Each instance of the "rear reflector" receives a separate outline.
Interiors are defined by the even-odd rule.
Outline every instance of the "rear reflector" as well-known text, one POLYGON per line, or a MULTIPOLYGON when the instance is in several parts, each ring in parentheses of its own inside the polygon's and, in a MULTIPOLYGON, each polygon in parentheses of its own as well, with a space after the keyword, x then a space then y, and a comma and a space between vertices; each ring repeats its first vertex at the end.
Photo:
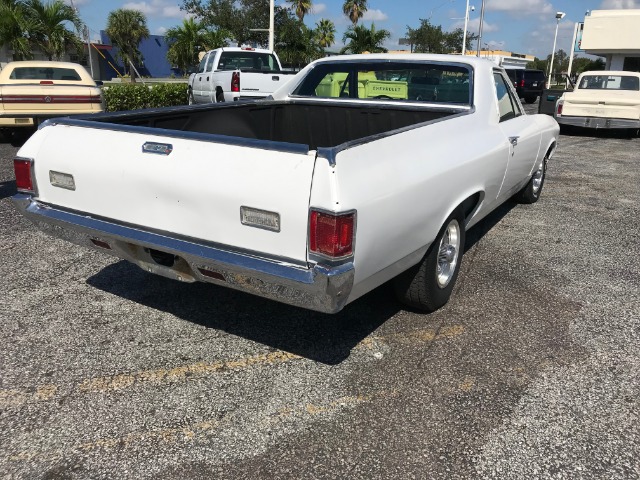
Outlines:
POLYGON ((231 91, 234 92, 240 92, 240 72, 236 71, 235 70, 232 74, 231 85, 231 91))
POLYGON ((311 252, 316 253, 334 258, 338 258, 352 255, 355 229, 355 212, 343 214, 336 214, 328 213, 312 210, 310 216, 309 248, 311 252))
POLYGON ((16 187, 19 192, 29 193, 33 193, 35 192, 33 180, 33 162, 31 159, 19 158, 14 158, 14 168, 16 180, 16 187))
POLYGON ((40 84, 43 85, 53 85, 54 83, 53 81, 49 80, 44 80, 40 81, 40 84))

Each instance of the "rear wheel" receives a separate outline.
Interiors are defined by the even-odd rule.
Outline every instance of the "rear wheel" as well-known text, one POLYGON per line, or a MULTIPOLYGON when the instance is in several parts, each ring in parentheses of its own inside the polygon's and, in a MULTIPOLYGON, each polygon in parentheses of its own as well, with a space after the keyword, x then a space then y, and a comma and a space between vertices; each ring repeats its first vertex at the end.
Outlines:
POLYGON ((428 312, 432 312, 442 307, 448 302, 455 284, 461 264, 465 241, 465 233, 462 214, 459 209, 448 218, 421 263, 398 276, 394 281, 396 294, 400 301, 414 308, 428 312))
POLYGON ((225 101, 224 94, 222 91, 223 90, 218 89, 216 92, 216 102, 219 103, 223 102, 225 101))

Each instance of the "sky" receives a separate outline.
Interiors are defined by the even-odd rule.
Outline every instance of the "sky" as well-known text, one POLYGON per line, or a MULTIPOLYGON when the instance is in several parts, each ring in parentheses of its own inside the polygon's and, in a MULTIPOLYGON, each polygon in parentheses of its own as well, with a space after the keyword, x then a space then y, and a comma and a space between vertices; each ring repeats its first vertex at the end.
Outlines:
MULTIPOLYGON (((558 26, 557 50, 561 48, 570 51, 575 22, 584 21, 585 11, 603 9, 640 8, 640 0, 485 0, 485 11, 482 44, 489 49, 503 50, 545 58, 551 53, 556 25, 555 13, 561 11, 567 13, 558 26)), ((368 0, 369 9, 360 22, 368 27, 373 21, 377 29, 384 28, 391 32, 391 37, 385 45, 389 50, 400 50, 408 47, 398 45, 398 40, 406 35, 407 27, 418 28, 422 19, 428 19, 433 25, 440 25, 447 31, 463 26, 466 0, 368 0)), ((179 25, 187 14, 179 8, 183 1, 177 0, 64 0, 75 6, 90 30, 92 39, 99 40, 99 32, 105 28, 109 12, 119 8, 137 9, 145 14, 150 33, 162 35, 169 28, 179 25)), ((331 19, 337 27, 335 50, 342 46, 341 39, 350 22, 342 12, 343 0, 314 0, 312 12, 305 17, 305 23, 312 28, 322 18, 331 19)), ((482 0, 470 0, 469 5, 476 7, 470 14, 468 31, 477 34, 482 0)), ((284 0, 276 0, 276 5, 285 4, 284 0)))

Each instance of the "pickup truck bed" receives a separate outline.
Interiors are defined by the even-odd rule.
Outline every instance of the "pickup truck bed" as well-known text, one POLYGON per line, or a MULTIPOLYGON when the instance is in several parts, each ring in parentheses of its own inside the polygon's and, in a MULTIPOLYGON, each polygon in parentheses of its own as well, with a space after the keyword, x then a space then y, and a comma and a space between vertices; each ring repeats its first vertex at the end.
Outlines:
POLYGON ((457 113, 450 109, 428 110, 424 108, 415 108, 384 106, 351 106, 330 104, 306 103, 265 102, 258 104, 251 103, 229 104, 212 106, 180 107, 170 110, 165 109, 97 115, 92 116, 89 120, 109 123, 105 128, 113 128, 118 125, 167 129, 175 132, 162 132, 168 136, 180 136, 180 132, 189 132, 306 145, 311 150, 324 147, 332 147, 351 141, 385 133, 413 125, 435 120, 457 113))

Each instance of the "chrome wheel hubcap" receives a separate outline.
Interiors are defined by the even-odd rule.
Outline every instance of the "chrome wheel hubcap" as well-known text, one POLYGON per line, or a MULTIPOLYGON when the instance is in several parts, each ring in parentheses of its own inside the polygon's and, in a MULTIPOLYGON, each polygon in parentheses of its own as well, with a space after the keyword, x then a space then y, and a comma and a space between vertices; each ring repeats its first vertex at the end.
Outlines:
POLYGON ((533 193, 536 193, 540 190, 544 176, 544 164, 542 164, 539 169, 535 173, 533 177, 533 184, 532 182, 533 193))
POLYGON ((449 284, 456 270, 460 249, 460 226, 457 220, 452 220, 448 225, 443 235, 438 248, 438 258, 436 272, 436 279, 439 287, 444 288, 449 284))

